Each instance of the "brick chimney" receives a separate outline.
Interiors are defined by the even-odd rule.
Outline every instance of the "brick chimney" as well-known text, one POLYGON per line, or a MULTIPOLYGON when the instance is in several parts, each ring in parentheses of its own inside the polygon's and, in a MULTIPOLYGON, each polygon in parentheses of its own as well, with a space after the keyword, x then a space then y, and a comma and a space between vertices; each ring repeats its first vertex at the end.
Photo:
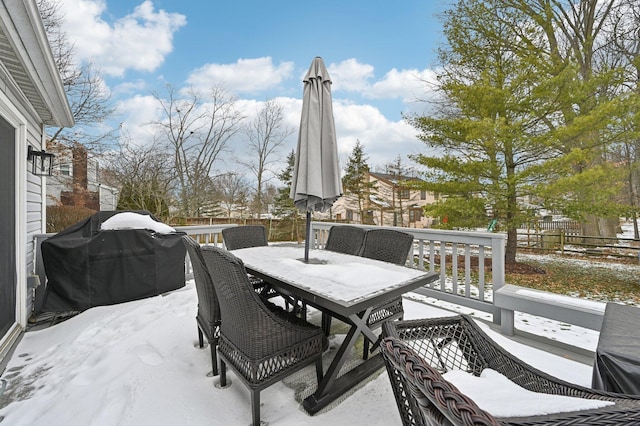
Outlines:
POLYGON ((99 192, 88 192, 88 154, 85 147, 75 143, 72 149, 73 158, 72 162, 73 168, 73 172, 72 191, 65 191, 61 192, 61 201, 63 205, 83 207, 98 211, 100 211, 99 192))

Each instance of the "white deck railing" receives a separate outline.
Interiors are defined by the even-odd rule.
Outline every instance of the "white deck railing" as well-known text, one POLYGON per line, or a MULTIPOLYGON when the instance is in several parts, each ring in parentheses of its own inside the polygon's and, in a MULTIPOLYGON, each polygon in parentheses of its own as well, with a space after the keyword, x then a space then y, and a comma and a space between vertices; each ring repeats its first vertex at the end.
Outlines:
MULTIPOLYGON (((499 323, 499 312, 493 307, 493 292, 505 284, 504 250, 506 239, 506 234, 468 231, 454 231, 398 227, 382 227, 402 231, 413 235, 415 240, 413 255, 414 262, 413 267, 440 274, 440 279, 429 285, 414 291, 417 293, 493 314, 494 322, 499 323), (477 258, 477 265, 484 265, 486 259, 490 259, 490 275, 483 267, 471 265, 477 258)), ((311 223, 315 249, 324 247, 330 227, 340 223, 318 222, 311 223)), ((368 229, 381 227, 363 225, 351 225, 368 229)))
MULTIPOLYGON (((514 309, 536 315, 541 315, 548 318, 561 318, 565 322, 588 328, 593 321, 593 314, 585 320, 583 313, 566 303, 537 301, 533 302, 517 295, 511 297, 516 299, 505 301, 504 291, 499 292, 499 301, 494 297, 498 289, 508 290, 509 286, 505 287, 505 272, 504 255, 506 236, 500 233, 453 231, 397 227, 383 227, 413 234, 415 242, 411 258, 413 262, 410 266, 439 274, 440 278, 431 284, 413 291, 419 294, 491 314, 495 323, 500 325, 501 317, 512 318, 514 309), (480 266, 486 264, 491 265, 490 269, 480 266)), ((203 244, 223 245, 222 229, 238 225, 232 224, 176 226, 175 229, 192 236, 203 244)), ((35 253, 35 261, 31 264, 34 274, 39 276, 41 283, 47 283, 40 250, 41 241, 55 234, 39 234, 34 237, 35 253)), ((330 227, 339 223, 319 222, 312 222, 313 248, 324 248, 330 227)), ((38 306, 38 299, 42 297, 44 286, 36 288, 34 303, 38 306)), ((187 256, 185 275, 189 280, 192 276, 191 266, 187 256)), ((513 329, 513 318, 502 328, 513 329)), ((363 225, 351 225, 368 229, 378 227, 363 225)))
MULTIPOLYGON (((493 292, 505 284, 504 251, 506 235, 497 233, 454 231, 398 227, 382 227, 402 231, 413 235, 415 239, 413 255, 413 267, 441 274, 439 279, 430 285, 414 291, 420 294, 493 314, 494 322, 499 323, 500 315, 493 305, 493 292), (487 274, 484 267, 473 267, 472 263, 476 258, 479 265, 485 265, 485 259, 490 259, 491 273, 487 274)), ((238 225, 232 224, 175 226, 176 230, 195 237, 203 244, 222 245, 222 234, 222 229, 238 225)), ((339 223, 321 222, 311 222, 314 248, 323 248, 330 228, 339 223)), ((44 271, 41 261, 36 261, 34 273, 42 275, 41 282, 45 282, 44 271)), ((54 234, 44 234, 36 236, 36 246, 38 255, 41 241, 54 234)), ((352 225, 369 229, 380 227, 361 225, 352 225)), ((190 265, 187 264, 187 276, 191 275, 190 265)))
POLYGON ((198 239, 200 243, 218 245, 222 244, 222 230, 226 228, 238 226, 237 224, 220 224, 216 225, 200 225, 178 226, 172 226, 177 231, 184 232, 198 239))

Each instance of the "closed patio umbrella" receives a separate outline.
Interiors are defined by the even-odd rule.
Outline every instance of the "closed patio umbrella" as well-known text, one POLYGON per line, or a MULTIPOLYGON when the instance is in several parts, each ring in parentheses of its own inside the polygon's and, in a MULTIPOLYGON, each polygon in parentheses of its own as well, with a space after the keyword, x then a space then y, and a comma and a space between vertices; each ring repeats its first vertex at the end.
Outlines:
POLYGON ((303 81, 304 87, 302 111, 292 184, 290 196, 299 210, 306 213, 305 263, 309 261, 308 256, 310 236, 311 211, 327 211, 342 194, 342 187, 338 162, 336 134, 332 107, 331 88, 331 80, 321 57, 315 57, 303 81))

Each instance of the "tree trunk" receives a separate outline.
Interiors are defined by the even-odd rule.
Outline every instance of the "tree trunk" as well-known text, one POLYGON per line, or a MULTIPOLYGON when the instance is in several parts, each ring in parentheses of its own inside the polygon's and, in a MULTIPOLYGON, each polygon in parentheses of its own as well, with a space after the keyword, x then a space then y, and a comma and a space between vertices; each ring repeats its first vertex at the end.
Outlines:
POLYGON ((508 229, 507 232, 507 239, 505 251, 505 263, 516 263, 517 239, 517 229, 508 229))
POLYGON ((582 243, 592 245, 604 245, 609 243, 606 239, 592 238, 595 237, 603 237, 612 238, 616 237, 619 226, 619 218, 604 218, 593 215, 587 215, 582 225, 582 233, 583 237, 593 237, 591 238, 584 238, 582 243))

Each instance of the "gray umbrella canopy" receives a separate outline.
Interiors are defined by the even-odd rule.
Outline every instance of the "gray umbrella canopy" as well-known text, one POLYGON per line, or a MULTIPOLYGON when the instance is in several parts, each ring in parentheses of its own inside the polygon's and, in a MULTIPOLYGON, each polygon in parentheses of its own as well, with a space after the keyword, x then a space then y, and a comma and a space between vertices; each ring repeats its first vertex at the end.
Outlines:
POLYGON ((303 81, 304 85, 303 102, 296 156, 290 196, 300 211, 327 211, 342 194, 342 186, 338 162, 337 145, 332 105, 331 88, 331 80, 321 57, 315 57, 303 81))
POLYGON ((311 211, 327 211, 343 193, 338 160, 336 134, 333 113, 331 91, 331 80, 323 61, 321 57, 315 57, 304 79, 303 102, 296 156, 290 196, 299 210, 307 212, 307 223, 305 245, 305 261, 308 261, 311 211))

